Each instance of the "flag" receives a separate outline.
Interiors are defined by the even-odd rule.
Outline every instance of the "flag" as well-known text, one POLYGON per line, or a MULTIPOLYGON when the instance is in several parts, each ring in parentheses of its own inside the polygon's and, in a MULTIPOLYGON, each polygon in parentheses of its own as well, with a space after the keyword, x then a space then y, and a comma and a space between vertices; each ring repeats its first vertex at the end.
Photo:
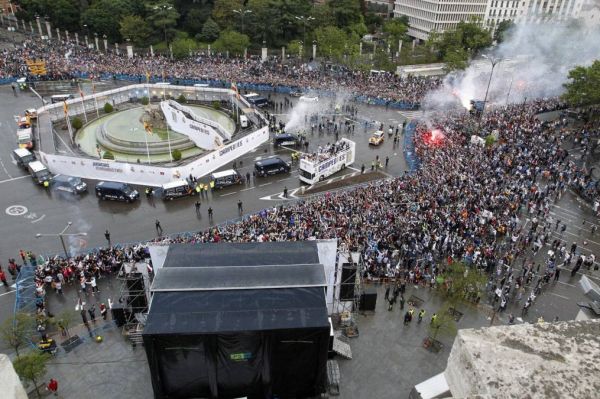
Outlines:
POLYGON ((145 75, 146 77, 146 82, 149 83, 150 75, 150 73, 146 71, 145 75))
POLYGON ((231 91, 232 89, 235 93, 238 100, 240 99, 240 95, 236 84, 237 83, 233 82, 231 84, 231 91))
POLYGON ((144 126, 144 130, 151 135, 153 134, 152 127, 152 125, 146 122, 143 122, 144 126))
POLYGON ((65 116, 68 116, 68 105, 66 101, 66 99, 63 103, 63 109, 65 116))

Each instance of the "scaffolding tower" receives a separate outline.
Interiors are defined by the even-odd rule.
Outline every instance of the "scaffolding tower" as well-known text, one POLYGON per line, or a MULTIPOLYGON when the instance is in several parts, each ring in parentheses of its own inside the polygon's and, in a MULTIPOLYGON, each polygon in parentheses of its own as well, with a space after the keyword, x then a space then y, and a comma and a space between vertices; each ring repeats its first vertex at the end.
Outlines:
POLYGON ((123 327, 123 334, 129 337, 134 346, 141 343, 141 333, 145 324, 147 314, 150 301, 150 286, 152 281, 153 275, 145 262, 131 263, 123 264, 117 276, 117 280, 121 281, 118 303, 113 304, 112 309, 113 316, 118 326, 123 327))

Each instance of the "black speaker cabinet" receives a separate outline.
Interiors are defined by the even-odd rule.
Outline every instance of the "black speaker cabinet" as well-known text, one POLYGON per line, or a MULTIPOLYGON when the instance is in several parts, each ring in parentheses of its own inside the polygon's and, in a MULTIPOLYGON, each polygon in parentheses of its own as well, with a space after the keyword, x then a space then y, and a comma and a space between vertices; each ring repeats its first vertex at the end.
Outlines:
POLYGON ((350 301, 354 300, 355 292, 354 293, 356 280, 357 265, 352 263, 344 263, 342 266, 342 272, 340 288, 340 300, 345 301, 350 301))
POLYGON ((377 292, 375 288, 368 287, 370 288, 365 288, 364 292, 361 294, 359 310, 362 311, 375 311, 377 298, 377 292))

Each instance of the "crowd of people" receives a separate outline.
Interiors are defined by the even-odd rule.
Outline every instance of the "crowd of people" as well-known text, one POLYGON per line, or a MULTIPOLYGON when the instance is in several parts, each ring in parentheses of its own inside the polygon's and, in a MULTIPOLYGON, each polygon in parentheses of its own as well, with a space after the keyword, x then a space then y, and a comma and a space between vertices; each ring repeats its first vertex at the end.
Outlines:
POLYGON ((103 75, 127 75, 138 76, 140 83, 145 82, 147 74, 152 78, 176 80, 181 79, 193 79, 221 81, 224 87, 229 88, 230 82, 279 86, 299 87, 303 89, 346 91, 356 96, 367 96, 366 101, 377 99, 386 102, 404 102, 412 104, 419 103, 427 92, 439 86, 441 79, 425 77, 410 77, 402 78, 389 73, 374 73, 344 69, 329 70, 325 68, 315 68, 306 64, 298 65, 282 63, 274 58, 263 62, 259 59, 250 58, 245 59, 200 53, 181 60, 174 60, 161 55, 137 55, 129 60, 126 54, 107 53, 88 49, 73 42, 45 42, 32 38, 14 49, 5 49, 0 54, 0 78, 18 78, 26 76, 32 79, 40 78, 30 75, 25 60, 45 60, 47 75, 42 78, 53 80, 66 80, 78 77, 82 74, 99 77, 103 75))
MULTIPOLYGON (((543 122, 534 115, 561 106, 556 100, 540 100, 524 105, 514 105, 488 110, 479 126, 485 132, 499 131, 500 140, 491 148, 471 144, 466 130, 477 121, 465 112, 438 114, 419 124, 414 138, 415 148, 421 160, 421 167, 416 172, 282 206, 273 207, 245 217, 238 223, 214 227, 194 234, 157 238, 152 242, 162 244, 177 243, 293 241, 338 238, 341 249, 361 252, 365 263, 364 276, 368 278, 391 278, 406 283, 435 286, 438 280, 454 262, 461 262, 490 276, 487 289, 502 312, 509 300, 521 301, 526 287, 531 290, 523 304, 524 315, 545 283, 559 278, 561 268, 571 268, 574 260, 589 261, 574 244, 570 247, 563 235, 566 228, 550 216, 551 205, 571 186, 590 179, 589 174, 574 163, 565 145, 575 135, 567 133, 563 121, 543 122), (434 143, 424 139, 434 127, 443 131, 442 139, 434 143), (552 249, 552 254, 542 263, 534 257, 544 245, 552 249), (557 234, 560 226, 560 237, 551 241, 552 233, 557 234), (527 216, 532 220, 531 225, 524 222, 527 216)), ((74 280, 81 286, 81 291, 94 290, 94 280, 116 272, 124 262, 137 262, 147 257, 147 250, 141 245, 134 249, 113 247, 70 259, 52 258, 38 267, 37 279, 40 286, 53 287, 60 295, 59 283, 74 280)))
POLYGON ((312 153, 303 153, 300 158, 311 162, 318 163, 325 161, 350 148, 350 143, 344 140, 340 140, 332 144, 329 143, 325 146, 319 146, 316 152, 312 153))

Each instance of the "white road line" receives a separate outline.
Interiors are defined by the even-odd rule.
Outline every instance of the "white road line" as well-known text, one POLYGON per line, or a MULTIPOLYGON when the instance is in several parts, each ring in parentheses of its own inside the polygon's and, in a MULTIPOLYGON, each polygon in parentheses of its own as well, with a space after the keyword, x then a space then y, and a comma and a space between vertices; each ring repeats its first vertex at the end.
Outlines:
POLYGON ((236 192, 230 192, 232 193, 221 194, 220 197, 222 197, 232 195, 238 193, 236 192))
POLYGON ((44 219, 46 215, 44 213, 41 217, 35 220, 31 221, 31 223, 36 223, 44 219))
POLYGON ((289 178, 283 178, 285 179, 276 180, 279 182, 291 179, 291 177, 287 177, 289 178))
POLYGON ((0 157, 0 164, 2 167, 4 171, 9 178, 13 178, 12 177, 9 173, 4 164, 4 163, 0 157))
POLYGON ((258 186, 261 187, 263 187, 269 185, 273 184, 271 183, 273 182, 267 182, 269 183, 265 183, 258 186))
POLYGON ((572 287, 576 287, 575 285, 566 283, 561 281, 558 281, 559 285, 560 284, 566 285, 572 287))
POLYGON ((7 182, 8 182, 21 179, 27 178, 30 176, 19 176, 21 177, 17 177, 4 180, 0 181, 0 184, 7 182))
POLYGON ((11 290, 13 291, 5 292, 7 293, 0 294, 0 297, 6 295, 14 293, 16 293, 16 290, 11 290))
POLYGON ((358 172, 361 170, 356 168, 355 168, 351 166, 347 166, 347 168, 358 172))
POLYGON ((571 299, 565 296, 554 293, 550 293, 548 294, 552 295, 568 300, 571 299))
POLYGON ((246 188, 239 191, 241 192, 247 191, 257 188, 255 187, 250 187, 248 188, 246 188))

